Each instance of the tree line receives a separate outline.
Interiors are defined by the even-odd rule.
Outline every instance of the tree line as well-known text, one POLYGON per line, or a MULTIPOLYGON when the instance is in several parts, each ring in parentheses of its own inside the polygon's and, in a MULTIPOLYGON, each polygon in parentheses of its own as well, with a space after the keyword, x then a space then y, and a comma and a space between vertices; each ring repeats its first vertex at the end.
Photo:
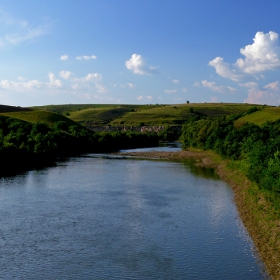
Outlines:
POLYGON ((59 121, 54 123, 52 128, 44 123, 31 123, 12 118, 2 116, 0 119, 0 175, 13 174, 21 170, 27 170, 32 168, 44 166, 52 164, 59 158, 78 155, 82 153, 98 152, 112 152, 120 149, 124 149, 140 147, 158 146, 159 137, 153 133, 148 133, 144 134, 135 132, 113 132, 95 133, 77 124, 70 126, 65 121, 59 121))
MULTIPOLYGON (((228 118, 224 117, 215 119, 195 117, 188 120, 188 122, 184 125, 181 138, 184 147, 194 147, 212 150, 218 153, 224 158, 230 159, 238 162, 240 167, 246 174, 249 179, 257 183, 261 189, 270 193, 276 208, 280 209, 280 130, 280 120, 275 122, 268 122, 261 126, 250 123, 246 123, 237 128, 234 123, 241 115, 236 115, 228 118)), ((249 109, 253 112, 255 109, 249 109)))

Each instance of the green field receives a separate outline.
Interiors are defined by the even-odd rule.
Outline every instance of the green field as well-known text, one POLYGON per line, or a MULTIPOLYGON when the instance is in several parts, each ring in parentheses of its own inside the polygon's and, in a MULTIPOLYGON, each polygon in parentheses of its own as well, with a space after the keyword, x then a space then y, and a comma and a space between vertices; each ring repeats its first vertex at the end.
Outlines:
POLYGON ((0 115, 8 116, 9 117, 14 118, 33 123, 40 122, 44 122, 48 124, 50 126, 52 126, 54 122, 61 121, 65 121, 70 125, 75 125, 76 123, 70 119, 62 115, 46 111, 34 110, 29 111, 15 112, 1 113, 0 115))
POLYGON ((261 125, 268 121, 270 121, 272 122, 277 120, 280 119, 280 107, 268 107, 262 108, 261 106, 261 110, 255 112, 251 114, 245 116, 238 119, 235 123, 237 126, 241 126, 243 124, 247 122, 256 124, 257 125, 261 125))
MULTIPOLYGON (((0 114, 11 117, 16 118, 30 122, 47 122, 50 126, 57 121, 66 121, 70 126, 76 123, 93 126, 98 125, 126 126, 155 125, 180 125, 187 121, 188 118, 196 115, 210 117, 228 116, 230 115, 244 113, 256 105, 249 104, 219 103, 188 103, 190 104, 156 105, 130 105, 108 104, 76 104, 54 105, 40 106, 28 108, 24 108, 8 106, 3 106, 3 111, 0 107, 0 114), (9 111, 16 110, 13 112, 9 111)), ((236 125, 239 126, 246 122, 251 122, 260 125, 268 121, 274 121, 280 119, 280 107, 262 106, 258 106, 258 111, 244 116, 236 121, 236 125)))
POLYGON ((46 110, 64 115, 76 122, 83 124, 89 122, 93 125, 131 125, 135 126, 142 125, 182 125, 190 116, 199 115, 213 117, 243 113, 255 105, 244 104, 210 103, 189 103, 191 104, 155 105, 136 105, 84 104, 47 105, 49 106, 33 107, 39 110, 46 110))

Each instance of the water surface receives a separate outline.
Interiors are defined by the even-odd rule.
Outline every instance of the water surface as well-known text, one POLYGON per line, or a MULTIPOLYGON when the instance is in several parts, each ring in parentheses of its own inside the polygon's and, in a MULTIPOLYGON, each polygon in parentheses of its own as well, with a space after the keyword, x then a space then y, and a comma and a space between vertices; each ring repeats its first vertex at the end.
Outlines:
POLYGON ((88 155, 84 157, 74 158, 55 167, 2 179, 0 183, 0 263, 1 279, 178 279, 264 279, 261 263, 254 253, 254 247, 238 216, 233 200, 233 194, 230 187, 213 175, 213 170, 199 168, 200 176, 192 174, 187 164, 159 161, 119 159, 113 158, 107 159, 93 155, 88 155))

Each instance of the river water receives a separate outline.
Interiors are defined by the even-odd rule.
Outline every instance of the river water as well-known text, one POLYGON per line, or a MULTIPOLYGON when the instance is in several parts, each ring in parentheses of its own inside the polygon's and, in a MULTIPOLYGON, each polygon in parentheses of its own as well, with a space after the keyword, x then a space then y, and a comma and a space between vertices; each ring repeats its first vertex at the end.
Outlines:
POLYGON ((252 242, 239 218, 234 202, 231 188, 216 177, 212 169, 198 168, 188 163, 166 162, 158 160, 148 160, 126 159, 89 154, 84 156, 61 162, 55 167, 29 172, 12 177, 2 178, 0 184, 0 279, 266 279, 262 264, 256 255, 252 242))

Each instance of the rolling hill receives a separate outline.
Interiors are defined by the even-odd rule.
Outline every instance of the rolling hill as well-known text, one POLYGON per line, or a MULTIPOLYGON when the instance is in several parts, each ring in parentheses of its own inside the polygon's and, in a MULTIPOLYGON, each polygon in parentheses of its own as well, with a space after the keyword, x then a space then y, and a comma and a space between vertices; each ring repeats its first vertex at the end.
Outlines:
POLYGON ((211 103, 188 103, 190 104, 166 105, 129 105, 93 104, 78 104, 52 105, 37 107, 32 107, 37 110, 45 110, 65 115, 70 119, 81 124, 102 125, 109 125, 116 126, 123 125, 127 126, 152 125, 182 125, 190 116, 201 115, 211 117, 220 117, 218 116, 237 114, 245 112, 255 105, 248 104, 211 103))

